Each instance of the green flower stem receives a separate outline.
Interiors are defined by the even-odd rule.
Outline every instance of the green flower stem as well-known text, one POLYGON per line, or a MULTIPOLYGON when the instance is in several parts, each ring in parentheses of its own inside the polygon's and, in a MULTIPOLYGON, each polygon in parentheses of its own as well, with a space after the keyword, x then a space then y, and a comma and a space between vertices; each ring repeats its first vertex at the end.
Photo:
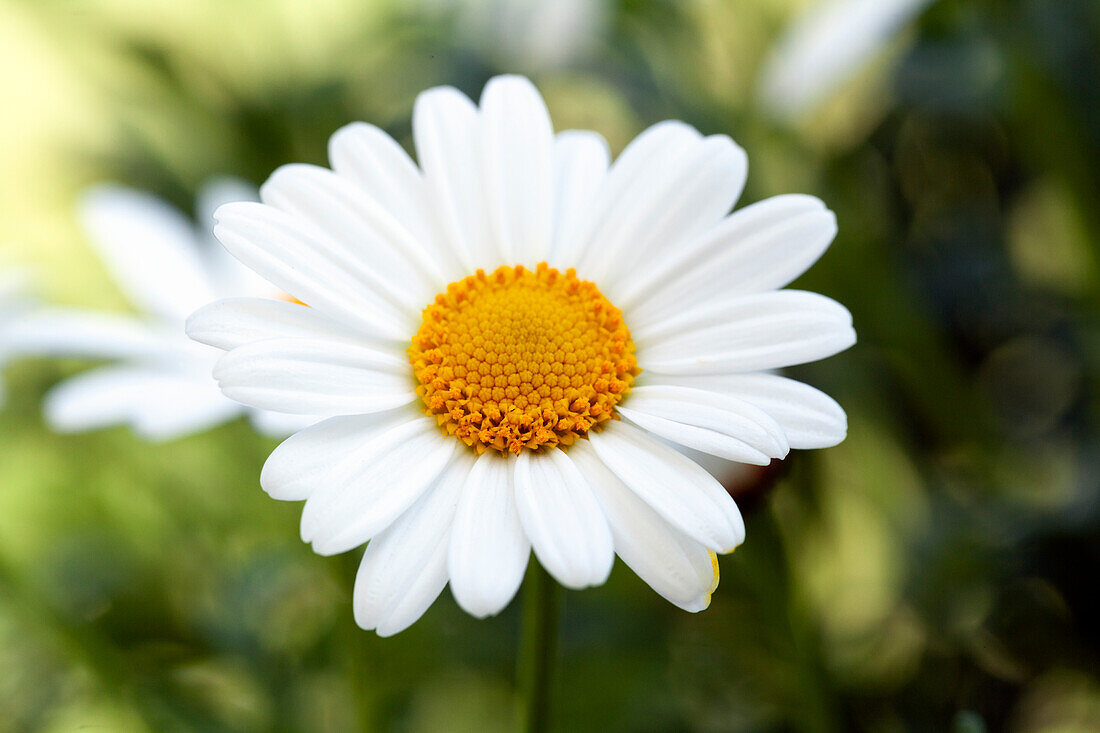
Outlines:
POLYGON ((557 639, 560 610, 560 587, 533 557, 524 588, 520 643, 517 668, 517 676, 520 699, 519 722, 521 731, 528 733, 540 733, 549 729, 550 702, 554 663, 557 651, 557 639))

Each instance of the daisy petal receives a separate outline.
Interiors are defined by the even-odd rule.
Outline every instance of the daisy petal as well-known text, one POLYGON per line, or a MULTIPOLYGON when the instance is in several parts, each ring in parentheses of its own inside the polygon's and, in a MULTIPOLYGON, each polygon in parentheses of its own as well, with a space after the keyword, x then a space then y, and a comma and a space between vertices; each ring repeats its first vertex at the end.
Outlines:
POLYGON ((556 449, 537 455, 524 451, 516 460, 516 503, 519 517, 541 564, 564 586, 576 589, 604 583, 609 575, 614 559, 612 538, 605 518, 585 478, 565 453, 556 449))
POLYGON ((614 540, 615 551, 634 572, 664 598, 686 611, 697 612, 706 608, 718 580, 716 558, 712 552, 672 527, 655 511, 624 484, 602 462, 589 442, 579 441, 570 448, 570 457, 586 477, 607 518, 614 540))
POLYGON ((440 433, 433 418, 422 417, 399 424, 379 434, 367 443, 355 449, 327 474, 326 484, 307 498, 301 521, 302 540, 312 543, 315 553, 329 555, 347 551, 365 542, 386 528, 417 500, 445 469, 458 447, 458 441, 446 438, 440 433))
POLYGON ((292 413, 327 416, 377 412, 407 404, 416 399, 409 376, 409 363, 392 352, 337 340, 296 338, 278 338, 248 343, 229 352, 219 360, 214 370, 214 376, 225 395, 234 400, 254 407, 292 413))
POLYGON ((496 262, 486 234, 487 225, 483 192, 477 183, 481 178, 481 135, 477 107, 464 95, 452 87, 440 87, 420 93, 414 105, 412 128, 417 155, 426 183, 429 203, 440 242, 449 242, 455 251, 461 269, 449 274, 448 280, 456 280, 480 267, 489 268, 502 263, 496 262))
POLYGON ((720 394, 680 386, 651 385, 633 388, 625 405, 617 407, 622 415, 640 427, 673 442, 730 460, 758 465, 767 465, 771 459, 785 457, 790 448, 787 438, 778 423, 764 411, 743 400, 720 394))
POLYGON ((186 323, 186 334, 194 340, 227 351, 254 341, 276 338, 323 338, 333 340, 347 339, 363 343, 353 332, 309 307, 286 301, 258 298, 228 298, 210 303, 191 314, 186 323))
POLYGON ((474 462, 473 453, 464 450, 458 452, 431 489, 389 527, 371 540, 364 554, 354 586, 354 609, 356 624, 365 629, 376 629, 379 636, 390 636, 403 630, 417 620, 436 599, 447 583, 447 556, 453 519, 462 488, 474 462))
POLYGON ((610 158, 608 144, 600 134, 587 131, 565 131, 556 136, 554 148, 555 174, 555 197, 554 234, 550 254, 546 259, 560 269, 577 266, 580 256, 580 241, 578 230, 584 220, 584 216, 607 174, 610 158))
POLYGON ((819 199, 804 195, 782 195, 762 201, 739 210, 677 247, 668 247, 661 266, 638 273, 625 283, 616 301, 620 308, 630 312, 632 325, 646 325, 669 312, 703 303, 715 296, 728 293, 745 294, 785 287, 814 263, 828 247, 836 233, 836 217, 819 199))
POLYGON ((653 380, 732 396, 756 406, 776 420, 794 449, 814 449, 834 446, 843 441, 847 432, 847 420, 844 410, 831 397, 809 385, 774 374, 761 373, 698 376, 672 376, 654 375, 653 380))
POLYGON ((260 478, 261 488, 275 499, 293 501, 308 499, 314 492, 330 483, 329 474, 343 460, 360 448, 371 443, 377 436, 398 425, 417 420, 421 414, 409 407, 366 415, 340 416, 321 421, 296 433, 277 446, 264 464, 260 478))
POLYGON ((530 554, 531 546, 517 513, 511 461, 492 451, 487 451, 478 458, 465 483, 456 513, 448 556, 448 570, 452 593, 460 606, 474 616, 481 618, 497 614, 511 601, 521 584, 530 554))
MULTIPOLYGON (((330 138, 328 147, 331 166, 340 175, 361 188, 386 211, 390 212, 418 241, 429 242, 430 230, 426 225, 428 218, 425 183, 418 168, 405 151, 391 136, 376 126, 362 122, 354 122, 340 129, 330 138)), ((443 249, 433 244, 432 251, 443 249)))
POLYGON ((200 258, 195 230, 187 219, 168 204, 153 196, 116 186, 102 186, 91 189, 84 197, 80 206, 80 218, 92 241, 117 283, 132 303, 142 310, 172 319, 180 319, 215 296, 212 285, 200 258))
POLYGON ((5 331, 5 342, 12 353, 43 356, 98 358, 155 359, 171 360, 191 351, 195 346, 162 329, 155 328, 135 317, 121 314, 100 313, 89 310, 43 308, 16 319, 5 331))
POLYGON ((554 196, 553 131, 548 111, 539 93, 531 82, 521 76, 508 75, 492 78, 485 87, 480 100, 484 181, 489 225, 495 240, 495 251, 502 263, 520 263, 533 267, 546 258, 550 250, 554 196))
POLYGON ((671 316, 636 335, 639 365, 651 372, 666 374, 712 374, 755 371, 777 368, 815 361, 840 352, 854 344, 856 339, 848 310, 829 298, 814 293, 784 290, 715 301, 713 305, 701 307, 671 316))
POLYGON ((699 137, 698 133, 684 124, 645 133, 626 149, 610 170, 597 202, 592 209, 591 227, 584 238, 585 254, 578 269, 585 277, 598 283, 605 294, 615 302, 621 281, 643 276, 649 268, 660 269, 666 251, 717 222, 727 214, 743 188, 747 169, 747 159, 743 150, 726 136, 699 137), (655 150, 649 151, 644 139, 647 134, 668 138, 655 150))
POLYGON ((173 374, 144 367, 124 367, 112 366, 86 372, 66 380, 46 394, 44 405, 46 419, 54 429, 63 432, 75 432, 125 424, 131 426, 138 435, 148 440, 164 441, 201 431, 230 419, 241 412, 241 407, 220 395, 207 378, 173 374))
POLYGON ((590 434, 590 441, 601 461, 635 493, 671 524, 692 538, 714 551, 726 553, 731 551, 744 540, 744 525, 735 503, 719 482, 703 469, 674 449, 649 436, 639 428, 619 422, 600 432, 590 434))
POLYGON ((301 164, 283 165, 273 173, 261 188, 260 193, 264 202, 307 222, 338 247, 342 261, 357 263, 356 274, 391 302, 414 314, 418 313, 425 303, 445 285, 434 259, 430 257, 416 237, 379 203, 350 181, 324 168, 301 164))
POLYGON ((415 328, 415 316, 401 309, 372 289, 373 278, 361 258, 353 258, 315 229, 299 219, 273 207, 257 203, 244 202, 224 205, 217 212, 218 223, 214 230, 215 235, 228 251, 249 267, 286 292, 348 326, 377 338, 401 341, 415 328))

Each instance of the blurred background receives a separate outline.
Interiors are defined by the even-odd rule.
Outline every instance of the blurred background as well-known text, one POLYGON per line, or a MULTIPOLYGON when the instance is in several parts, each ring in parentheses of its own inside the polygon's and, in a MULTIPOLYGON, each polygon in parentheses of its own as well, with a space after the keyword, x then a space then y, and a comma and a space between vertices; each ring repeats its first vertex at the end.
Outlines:
MULTIPOLYGON (((257 184, 285 161, 325 163, 327 136, 350 120, 373 121, 408 146, 414 94, 432 85, 453 84, 475 97, 491 74, 520 70, 540 85, 558 128, 596 128, 616 152, 644 126, 671 117, 735 138, 750 154, 750 177, 742 204, 789 191, 817 195, 837 213, 841 233, 820 263, 795 285, 830 295, 851 308, 861 341, 854 349, 794 373, 835 396, 849 413, 850 437, 835 449, 794 455, 763 480, 730 482, 746 513, 748 542, 722 561, 721 584, 708 611, 692 616, 666 603, 619 563, 606 587, 566 594, 553 720, 559 730, 756 731, 1100 731, 1100 400, 1100 4, 1086 0, 843 1, 830 15, 802 0, 322 1, 0 0, 0 268, 28 271, 43 302, 116 310, 129 308, 78 225, 75 202, 86 186, 108 180, 154 193, 190 213, 203 181, 227 173, 257 184)), ((299 505, 272 501, 258 487, 259 468, 276 441, 256 434, 243 419, 178 440, 149 444, 124 427, 73 435, 56 435, 42 420, 41 402, 49 388, 95 362, 23 357, 4 368, 8 400, 0 415, 0 731, 510 730, 519 603, 489 621, 462 614, 446 592, 420 622, 390 640, 356 629, 349 599, 358 556, 316 557, 298 538, 299 505)))

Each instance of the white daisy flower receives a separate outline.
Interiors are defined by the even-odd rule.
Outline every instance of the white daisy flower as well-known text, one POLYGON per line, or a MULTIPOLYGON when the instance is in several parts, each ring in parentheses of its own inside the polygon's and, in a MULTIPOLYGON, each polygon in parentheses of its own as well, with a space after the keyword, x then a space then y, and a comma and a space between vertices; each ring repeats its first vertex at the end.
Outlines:
POLYGON ((811 5, 780 39, 762 71, 760 85, 762 101, 774 116, 791 119, 801 116, 822 102, 865 63, 872 58, 929 4, 932 0, 825 0, 811 5))
MULTIPOLYGON (((229 256, 204 227, 198 227, 170 205, 151 195, 110 184, 87 190, 80 205, 80 217, 93 245, 136 313, 126 314, 75 308, 41 308, 21 319, 10 332, 11 347, 20 354, 110 360, 109 364, 63 381, 47 395, 44 407, 47 420, 57 431, 74 432, 127 423, 146 440, 167 440, 203 430, 246 413, 262 432, 284 437, 310 423, 308 418, 258 410, 227 399, 210 381, 210 372, 222 352, 189 340, 183 330, 186 317, 204 302, 227 296, 279 297, 280 291, 229 256)), ((212 223, 213 210, 223 202, 255 198, 255 189, 235 180, 224 179, 212 182, 199 194, 199 220, 212 223)))
POLYGON ((829 447, 845 437, 846 415, 829 396, 768 371, 821 358, 850 347, 856 339, 847 310, 825 296, 782 288, 819 258, 836 233, 834 215, 812 196, 779 196, 728 214, 746 179, 746 153, 726 136, 704 136, 682 122, 661 122, 642 133, 611 165, 605 140, 591 131, 554 132, 540 93, 523 77, 491 79, 478 106, 452 87, 427 90, 414 104, 413 131, 419 166, 379 128, 359 122, 337 131, 328 147, 333 170, 303 164, 280 167, 261 188, 262 203, 232 203, 218 209, 215 235, 233 255, 306 305, 251 298, 213 302, 188 319, 189 335, 226 353, 214 373, 226 395, 259 408, 329 417, 283 442, 268 459, 259 480, 275 499, 305 500, 300 534, 320 554, 342 553, 368 541, 354 591, 354 615, 361 626, 389 636, 420 617, 448 583, 459 605, 478 618, 498 613, 518 591, 532 548, 541 564, 563 585, 576 589, 604 583, 616 553, 664 598, 691 612, 705 608, 717 583, 717 553, 728 553, 743 541, 744 527, 736 505, 717 480, 664 440, 731 461, 763 465, 795 448, 829 447))
MULTIPOLYGON (((13 330, 31 307, 31 300, 27 292, 27 275, 20 271, 6 271, 0 275, 0 371, 9 360, 17 356, 12 337, 13 330)), ((0 408, 4 404, 6 395, 3 381, 0 381, 0 408)))
POLYGON ((455 17, 457 35, 475 49, 494 57, 505 66, 530 71, 561 68, 583 58, 591 52, 605 34, 613 11, 606 0, 445 0, 421 0, 422 7, 437 13, 452 13, 455 17))

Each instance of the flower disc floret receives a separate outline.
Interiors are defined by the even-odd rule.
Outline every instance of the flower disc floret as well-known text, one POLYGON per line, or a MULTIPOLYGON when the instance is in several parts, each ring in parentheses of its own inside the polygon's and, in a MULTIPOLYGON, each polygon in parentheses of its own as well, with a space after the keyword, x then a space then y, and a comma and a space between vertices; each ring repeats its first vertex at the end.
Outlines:
POLYGON ((591 282, 579 280, 572 269, 562 273, 542 262, 534 272, 522 266, 503 266, 488 275, 482 270, 447 287, 423 313, 423 321, 408 351, 427 414, 436 417, 441 428, 480 453, 490 449, 503 453, 566 446, 615 417, 614 407, 629 391, 638 370, 633 341, 620 313, 591 282))

